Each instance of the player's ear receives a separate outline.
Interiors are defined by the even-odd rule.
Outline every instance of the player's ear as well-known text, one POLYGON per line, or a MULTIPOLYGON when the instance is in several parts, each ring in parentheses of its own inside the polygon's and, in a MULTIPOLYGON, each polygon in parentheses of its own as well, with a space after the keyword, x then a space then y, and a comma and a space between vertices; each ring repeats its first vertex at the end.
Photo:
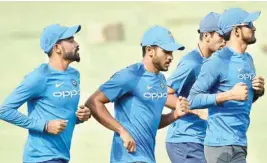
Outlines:
POLYGON ((155 56, 154 55, 154 48, 150 46, 147 46, 146 49, 146 55, 150 56, 151 57, 155 56))
POLYGON ((241 32, 241 28, 237 27, 236 27, 232 30, 236 36, 239 37, 241 32))
POLYGON ((54 51, 59 54, 59 52, 60 54, 62 50, 60 45, 59 44, 55 44, 53 48, 54 51))
POLYGON ((207 32, 206 32, 202 35, 204 36, 204 40, 207 40, 205 41, 210 42, 211 34, 207 32))

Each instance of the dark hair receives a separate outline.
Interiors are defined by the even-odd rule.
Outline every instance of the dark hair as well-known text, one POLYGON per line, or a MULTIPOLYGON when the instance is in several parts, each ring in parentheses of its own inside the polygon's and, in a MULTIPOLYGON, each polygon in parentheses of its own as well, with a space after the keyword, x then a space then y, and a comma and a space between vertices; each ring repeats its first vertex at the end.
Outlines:
POLYGON ((211 32, 205 32, 199 33, 199 38, 202 42, 204 35, 204 33, 209 33, 212 37, 214 35, 215 31, 211 32))
POLYGON ((231 31, 223 35, 223 37, 225 41, 229 41, 231 37, 231 31))
MULTIPOLYGON (((146 53, 146 47, 148 46, 142 46, 142 56, 144 57, 146 53)), ((157 45, 151 45, 151 47, 157 47, 157 45)))
POLYGON ((202 42, 204 35, 204 33, 199 33, 199 38, 202 42))
POLYGON ((47 52, 48 57, 50 58, 52 55, 52 49, 48 54, 47 52))
MULTIPOLYGON (((61 43, 64 39, 65 40, 72 38, 71 36, 70 38, 62 39, 57 41, 54 45, 57 44, 61 43)), ((49 53, 47 53, 49 58, 50 57, 52 56, 53 46, 49 53)))

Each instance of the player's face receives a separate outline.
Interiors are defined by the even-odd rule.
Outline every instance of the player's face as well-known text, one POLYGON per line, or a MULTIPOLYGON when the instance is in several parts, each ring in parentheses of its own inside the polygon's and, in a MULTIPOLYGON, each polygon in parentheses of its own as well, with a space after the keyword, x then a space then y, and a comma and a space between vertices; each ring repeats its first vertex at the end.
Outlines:
POLYGON ((159 47, 155 47, 154 50, 154 55, 152 57, 152 62, 155 67, 160 71, 168 71, 169 66, 173 59, 173 55, 172 53, 174 52, 170 51, 167 51, 159 47))
POLYGON ((209 47, 212 52, 214 52, 218 50, 223 48, 225 45, 225 41, 223 37, 223 35, 222 37, 219 33, 215 32, 214 31, 213 36, 212 34, 210 39, 209 46, 209 47))
POLYGON ((71 37, 60 41, 59 44, 60 45, 61 45, 63 57, 63 59, 70 61, 75 61, 79 62, 80 61, 80 57, 78 52, 79 50, 79 45, 74 39, 74 37, 71 37))
POLYGON ((241 38, 245 43, 250 44, 254 44, 256 41, 255 33, 256 29, 254 25, 252 24, 254 23, 249 23, 247 24, 238 26, 241 30, 241 38))

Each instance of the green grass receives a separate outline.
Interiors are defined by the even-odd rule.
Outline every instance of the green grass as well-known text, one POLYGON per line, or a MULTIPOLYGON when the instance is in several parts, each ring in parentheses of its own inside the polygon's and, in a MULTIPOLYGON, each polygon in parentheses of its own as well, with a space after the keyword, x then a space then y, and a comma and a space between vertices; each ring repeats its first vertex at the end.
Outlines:
MULTIPOLYGON (((185 45, 187 49, 183 52, 176 52, 174 61, 170 68, 170 72, 174 69, 177 63, 182 56, 194 48, 198 39, 197 30, 200 19, 210 11, 221 12, 226 8, 233 7, 241 7, 251 11, 262 10, 262 15, 256 23, 257 31, 256 33, 258 41, 256 45, 253 45, 248 49, 254 58, 258 74, 267 77, 267 66, 264 62, 267 56, 260 49, 262 44, 266 42, 266 35, 264 23, 266 23, 267 13, 266 2, 139 2, 137 3, 131 2, 25 2, 0 2, 0 20, 1 32, 0 30, 1 59, 0 70, 1 68, 0 103, 2 103, 4 99, 20 82, 27 73, 31 71, 41 63, 45 61, 45 54, 42 53, 39 44, 39 39, 42 29, 46 26, 53 23, 60 23, 66 25, 82 24, 82 30, 76 39, 81 44, 81 63, 72 65, 81 71, 81 103, 103 82, 109 78, 114 72, 128 65, 141 60, 141 49, 139 45, 143 32, 151 26, 157 24, 168 27, 172 32, 177 41, 185 45), (126 41, 102 44, 89 44, 86 40, 91 36, 86 33, 89 25, 95 22, 105 23, 106 22, 122 21, 125 26, 126 41)), ((109 162, 110 148, 113 133, 104 128, 93 119, 88 122, 77 126, 74 134, 71 152, 72 154, 72 163, 104 163, 109 162)), ((248 133, 249 152, 248 157, 248 163, 263 163, 267 161, 265 154, 267 144, 266 139, 267 130, 265 129, 267 124, 266 113, 267 99, 264 97, 253 105, 251 116, 251 124, 248 133)), ((23 148, 27 135, 27 131, 1 121, 0 124, 0 163, 17 163, 22 162, 22 156, 23 148)), ((156 158, 159 163, 165 163, 169 161, 165 148, 165 142, 166 128, 159 131, 157 137, 156 158)), ((19 111, 26 112, 25 105, 19 111)), ((109 105, 111 109, 113 105, 109 105)))

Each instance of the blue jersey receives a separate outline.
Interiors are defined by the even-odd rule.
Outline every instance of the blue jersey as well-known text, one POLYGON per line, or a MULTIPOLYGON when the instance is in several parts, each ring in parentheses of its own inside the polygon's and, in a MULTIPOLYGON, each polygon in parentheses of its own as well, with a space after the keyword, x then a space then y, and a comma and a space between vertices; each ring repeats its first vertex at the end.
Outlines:
POLYGON ((41 64, 39 67, 25 77, 23 81, 11 94, 0 107, 0 119, 4 120, 21 127, 28 129, 29 133, 27 141, 25 145, 23 160, 23 162, 40 162, 56 158, 60 158, 68 160, 70 159, 70 149, 72 136, 76 121, 76 115, 75 113, 77 109, 80 95, 80 76, 78 71, 70 67, 65 71, 57 71, 53 69, 47 64, 41 64), (68 120, 66 129, 58 135, 53 135, 43 132, 46 121, 58 119, 68 120), (28 111, 28 117, 17 111, 18 108, 27 101, 28 111))
POLYGON ((190 92, 189 98, 192 108, 203 108, 208 107, 209 111, 208 126, 206 131, 206 135, 204 143, 208 146, 215 146, 236 145, 247 146, 247 139, 246 134, 250 121, 250 117, 249 117, 254 94, 252 87, 252 80, 256 75, 253 61, 251 56, 247 53, 239 54, 227 47, 222 48, 224 49, 218 51, 209 58, 203 65, 200 73, 190 92), (233 86, 240 82, 245 82, 249 90, 248 100, 244 101, 237 101, 231 100, 219 105, 216 104, 216 94, 218 93, 227 91, 233 88, 233 86))
MULTIPOLYGON (((194 50, 182 58, 173 74, 168 78, 167 82, 169 87, 170 87, 176 91, 176 95, 179 96, 188 97, 190 90, 196 79, 200 71, 201 66, 203 62, 204 58, 202 58, 197 50, 194 50)), ((202 120, 197 116, 192 114, 188 114, 177 120, 171 124, 168 130, 166 142, 178 143, 185 142, 190 142, 199 143, 203 144, 205 136, 206 127, 207 127, 206 121, 202 120)))
POLYGON ((103 92, 110 101, 115 103, 115 119, 129 132, 136 142, 136 152, 132 153, 128 153, 126 149, 123 145, 123 142, 118 133, 114 133, 111 154, 111 163, 120 163, 141 161, 149 163, 155 163, 154 148, 155 150, 155 139, 159 124, 161 119, 162 111, 166 102, 167 96, 167 91, 166 80, 163 74, 159 73, 157 74, 146 71, 142 63, 137 63, 126 68, 116 73, 105 83, 100 88, 101 92, 103 92))

